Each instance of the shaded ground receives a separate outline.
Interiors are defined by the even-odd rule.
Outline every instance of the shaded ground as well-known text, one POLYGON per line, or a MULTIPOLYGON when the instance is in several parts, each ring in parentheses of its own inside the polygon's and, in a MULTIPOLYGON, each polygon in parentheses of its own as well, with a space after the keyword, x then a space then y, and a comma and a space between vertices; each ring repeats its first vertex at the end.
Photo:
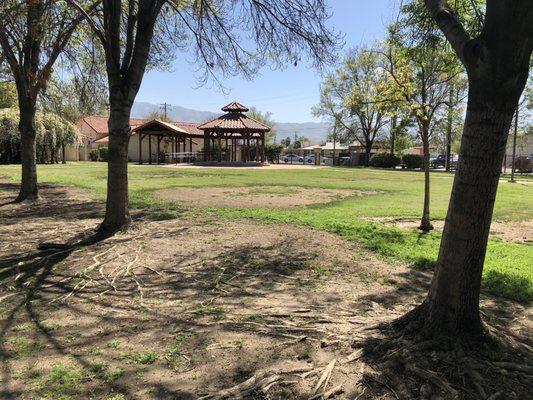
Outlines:
POLYGON ((352 190, 326 189, 316 189, 296 187, 270 186, 260 187, 215 187, 187 188, 179 187, 160 190, 156 192, 156 196, 162 199, 187 203, 188 205, 222 207, 284 209, 315 204, 322 204, 352 196, 362 196, 375 194, 375 192, 368 192, 352 190))
MULTIPOLYGON (((158 221, 136 218, 130 231, 92 244, 59 249, 37 250, 40 242, 73 242, 90 235, 99 222, 101 207, 80 191, 63 187, 43 187, 40 205, 7 203, 16 194, 16 186, 0 182, 0 355, 2 359, 0 375, 0 398, 7 398, 146 399, 193 399, 238 385, 250 387, 245 399, 308 399, 319 393, 318 398, 357 399, 400 399, 389 377, 380 374, 380 365, 372 365, 350 344, 380 333, 365 330, 370 325, 394 319, 421 301, 431 274, 401 265, 390 265, 359 246, 323 232, 284 224, 262 224, 249 220, 222 221, 209 214, 188 214, 176 220, 158 221)), ((503 299, 483 298, 483 313, 494 328, 531 347, 532 310, 503 299)), ((487 393, 504 392, 505 398, 524 399, 531 391, 530 373, 491 371, 485 371, 491 378, 487 393)), ((454 385, 463 398, 479 398, 467 382, 454 385)), ((405 381, 421 388, 416 378, 408 376, 405 381)), ((229 392, 226 398, 237 398, 236 393, 229 392)), ((433 399, 449 398, 446 393, 433 399)), ((494 354, 505 361, 505 354, 494 354)))

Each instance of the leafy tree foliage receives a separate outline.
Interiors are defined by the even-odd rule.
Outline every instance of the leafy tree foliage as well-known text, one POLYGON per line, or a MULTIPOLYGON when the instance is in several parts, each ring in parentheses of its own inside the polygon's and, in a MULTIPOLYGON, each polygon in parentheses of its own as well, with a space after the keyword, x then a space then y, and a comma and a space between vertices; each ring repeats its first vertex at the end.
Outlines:
POLYGON ((72 8, 82 13, 103 47, 108 82, 110 107, 109 122, 109 162, 108 187, 105 218, 101 226, 102 231, 111 232, 128 227, 130 220, 128 206, 127 151, 131 128, 129 122, 132 107, 146 69, 172 59, 176 50, 192 47, 197 55, 197 66, 204 71, 204 81, 211 76, 217 78, 216 71, 226 74, 241 74, 249 78, 264 64, 280 66, 289 62, 298 63, 302 54, 307 54, 315 66, 331 59, 336 37, 324 24, 329 14, 323 0, 221 1, 204 0, 180 2, 169 0, 102 0, 101 5, 91 13, 83 1, 67 0, 72 8))
MULTIPOLYGON (((37 112, 36 117, 36 160, 40 163, 58 163, 60 158, 59 153, 65 145, 76 145, 81 142, 79 133, 75 125, 68 121, 52 113, 43 113, 37 112)), ((21 159, 21 139, 19 127, 19 115, 17 109, 0 109, 0 163, 19 163, 21 159)))
MULTIPOLYGON (((37 131, 36 122, 37 102, 39 97, 45 90, 52 74, 54 65, 64 50, 82 19, 79 13, 65 6, 63 2, 40 0, 4 0, 0 5, 0 46, 5 64, 9 66, 10 75, 17 87, 19 110, 19 127, 21 134, 21 156, 22 172, 21 187, 17 200, 38 199, 36 160, 36 143, 37 131)), ((94 5, 89 8, 92 11, 94 5)))
POLYGON ((265 136, 266 145, 274 145, 276 141, 276 136, 277 134, 274 120, 272 118, 272 112, 262 112, 255 108, 251 108, 249 112, 248 111, 248 116, 272 128, 265 136))
POLYGON ((7 108, 18 108, 18 100, 16 88, 15 84, 7 81, 2 81, 4 82, 0 82, 0 109, 7 108))
POLYGON ((387 113, 393 109, 397 100, 383 95, 389 92, 390 80, 384 69, 385 58, 379 54, 368 49, 363 49, 352 50, 343 60, 341 64, 334 72, 327 75, 322 85, 321 91, 320 104, 313 109, 315 115, 325 117, 334 122, 343 137, 342 142, 350 142, 357 140, 365 149, 367 166, 374 142, 379 135, 383 134, 382 129, 387 124, 387 113))

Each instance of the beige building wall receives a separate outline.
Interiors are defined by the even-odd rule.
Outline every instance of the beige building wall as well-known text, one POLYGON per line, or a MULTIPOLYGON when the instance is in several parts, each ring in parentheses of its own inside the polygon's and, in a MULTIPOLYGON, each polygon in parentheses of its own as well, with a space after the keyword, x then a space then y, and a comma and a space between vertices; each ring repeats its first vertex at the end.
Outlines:
POLYGON ((65 161, 80 161, 80 145, 68 145, 66 146, 65 147, 65 161))

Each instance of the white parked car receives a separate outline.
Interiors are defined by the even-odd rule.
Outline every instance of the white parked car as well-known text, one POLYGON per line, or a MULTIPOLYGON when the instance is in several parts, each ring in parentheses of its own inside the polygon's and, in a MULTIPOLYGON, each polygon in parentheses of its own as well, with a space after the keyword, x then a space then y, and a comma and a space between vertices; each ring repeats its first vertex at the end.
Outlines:
MULTIPOLYGON (((315 164, 315 154, 311 154, 305 158, 305 163, 310 164, 315 164)), ((326 158, 327 157, 320 157, 321 164, 325 164, 326 158)))
POLYGON ((296 154, 287 154, 282 157, 284 163, 300 163, 304 162, 304 158, 296 154))

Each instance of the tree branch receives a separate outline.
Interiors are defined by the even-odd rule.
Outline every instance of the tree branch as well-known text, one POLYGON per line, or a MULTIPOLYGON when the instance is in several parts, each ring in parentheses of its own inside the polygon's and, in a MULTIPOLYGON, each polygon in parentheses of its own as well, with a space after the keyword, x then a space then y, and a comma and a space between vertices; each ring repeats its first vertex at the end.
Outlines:
POLYGON ((450 8, 446 0, 425 0, 426 7, 441 30, 464 65, 468 67, 464 52, 465 46, 471 39, 463 26, 455 14, 450 8))

